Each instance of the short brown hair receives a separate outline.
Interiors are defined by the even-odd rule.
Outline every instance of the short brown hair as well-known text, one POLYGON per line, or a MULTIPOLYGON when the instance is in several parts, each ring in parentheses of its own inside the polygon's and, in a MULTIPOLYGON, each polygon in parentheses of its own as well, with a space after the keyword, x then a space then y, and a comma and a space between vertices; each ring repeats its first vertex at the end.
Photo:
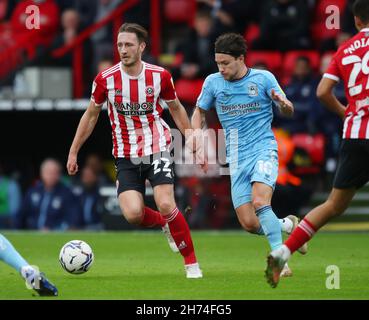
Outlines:
POLYGON ((141 42, 147 43, 148 39, 148 33, 146 29, 140 25, 135 23, 124 23, 119 29, 119 33, 125 32, 132 33, 136 34, 136 35, 138 39, 139 43, 143 43, 141 42))
POLYGON ((220 36, 216 39, 215 46, 215 53, 219 53, 228 54, 236 58, 237 58, 241 55, 245 56, 247 51, 247 47, 245 39, 240 34, 234 33, 227 33, 220 36))
POLYGON ((362 22, 362 23, 366 24, 369 23, 369 0, 356 0, 353 5, 353 12, 354 16, 358 17, 362 22))

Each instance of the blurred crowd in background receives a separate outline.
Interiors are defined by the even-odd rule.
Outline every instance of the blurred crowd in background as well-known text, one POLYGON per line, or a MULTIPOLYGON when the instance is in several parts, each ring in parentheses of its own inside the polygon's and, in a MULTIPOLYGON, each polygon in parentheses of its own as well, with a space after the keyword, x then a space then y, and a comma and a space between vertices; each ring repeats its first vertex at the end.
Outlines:
MULTIPOLYGON (((308 203, 314 191, 328 187, 335 169, 340 139, 342 122, 338 117, 325 109, 317 99, 315 94, 318 83, 337 47, 356 33, 350 9, 353 1, 344 0, 161 0, 162 43, 161 54, 157 57, 150 56, 150 43, 142 59, 147 62, 162 65, 171 71, 179 98, 190 116, 205 77, 218 70, 214 61, 213 46, 215 40, 222 32, 239 32, 247 39, 248 51, 245 61, 250 68, 268 69, 275 74, 289 99, 294 103, 295 111, 293 118, 284 118, 275 111, 273 125, 279 146, 280 170, 273 202, 274 209, 280 217, 290 214, 302 214, 301 208, 308 203), (325 9, 332 4, 339 8, 340 29, 330 29, 325 25, 328 14, 325 9)), ((103 217, 105 208, 99 189, 104 186, 114 186, 114 164, 109 154, 91 154, 86 156, 78 176, 72 178, 65 176, 65 159, 51 159, 45 149, 45 160, 36 169, 31 185, 19 186, 19 176, 23 173, 7 170, 6 164, 0 164, 0 228, 34 229, 45 230, 85 229, 104 230, 103 217)), ((35 4, 48 10, 41 10, 41 28, 32 39, 36 49, 35 57, 27 66, 73 68, 73 56, 71 52, 58 59, 52 57, 51 52, 73 41, 84 30, 113 12, 124 0, 0 0, 0 53, 25 33, 24 14, 27 5, 35 4)), ((196 174, 198 167, 177 176, 176 187, 179 205, 183 209, 190 205, 193 212, 187 217, 192 228, 217 228, 230 227, 235 220, 231 202, 229 177, 217 175, 207 177, 196 174)), ((108 25, 96 31, 83 45, 83 78, 86 83, 84 97, 89 99, 92 80, 96 74, 114 64, 114 43, 112 27, 108 25)), ((127 22, 136 22, 150 29, 150 0, 141 0, 136 6, 126 12, 122 18, 127 22)), ((11 91, 15 98, 22 95, 21 79, 16 71, 1 78, 0 95, 11 91)), ((220 130, 220 125, 214 112, 208 115, 208 127, 220 130)), ((345 104, 344 88, 341 82, 335 90, 337 98, 345 104)), ((214 140, 214 149, 218 142, 214 140)))

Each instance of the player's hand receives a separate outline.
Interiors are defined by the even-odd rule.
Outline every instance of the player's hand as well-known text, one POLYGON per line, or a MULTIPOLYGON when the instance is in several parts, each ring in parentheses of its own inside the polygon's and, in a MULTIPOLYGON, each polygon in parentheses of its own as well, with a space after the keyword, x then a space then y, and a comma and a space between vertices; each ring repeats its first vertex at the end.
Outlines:
POLYGON ((203 134, 201 129, 195 129, 197 130, 192 130, 188 136, 187 135, 185 146, 194 154, 195 158, 195 163, 200 165, 203 171, 206 173, 208 169, 208 160, 207 155, 205 151, 204 144, 204 139, 203 134))
POLYGON ((78 172, 77 155, 72 153, 70 153, 68 157, 67 166, 67 170, 69 175, 74 175, 78 172))
POLYGON ((277 93, 276 93, 274 89, 272 89, 271 92, 271 96, 274 102, 275 101, 276 102, 280 109, 280 110, 284 115, 288 116, 292 116, 293 114, 293 103, 283 96, 277 93))

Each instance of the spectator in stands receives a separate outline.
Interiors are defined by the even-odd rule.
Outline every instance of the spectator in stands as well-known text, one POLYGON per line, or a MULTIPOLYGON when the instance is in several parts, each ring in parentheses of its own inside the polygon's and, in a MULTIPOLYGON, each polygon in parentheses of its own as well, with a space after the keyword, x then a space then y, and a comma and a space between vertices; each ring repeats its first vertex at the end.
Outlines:
POLYGON ((267 0, 262 12, 261 18, 260 37, 254 41, 253 48, 259 50, 275 50, 284 51, 302 49, 306 49, 310 47, 309 30, 309 22, 308 5, 305 0, 267 0))
POLYGON ((0 0, 0 23, 4 22, 9 20, 16 4, 16 2, 11 0, 0 0))
POLYGON ((92 169, 97 176, 98 181, 97 181, 99 186, 101 186, 108 185, 112 183, 112 181, 107 174, 104 169, 104 165, 100 155, 96 154, 97 153, 92 153, 87 156, 85 163, 85 167, 88 167, 92 169))
POLYGON ((286 118, 282 116, 277 112, 275 112, 275 120, 274 125, 277 127, 281 127, 286 130, 291 134, 299 132, 314 133, 317 131, 317 124, 319 113, 322 108, 316 97, 316 89, 318 84, 318 80, 314 75, 311 66, 310 60, 304 56, 300 56, 296 60, 292 78, 289 84, 285 89, 286 94, 294 105, 294 114, 292 118, 286 118))
MULTIPOLYGON (((339 116, 323 107, 319 111, 319 121, 317 121, 317 129, 324 134, 327 142, 326 155, 328 159, 336 159, 338 155, 339 147, 341 139, 342 125, 343 125, 342 120, 339 116)), ((333 90, 334 93, 337 98, 343 105, 347 105, 347 100, 346 100, 344 83, 342 81, 337 83, 333 90)), ((322 77, 327 68, 331 60, 333 53, 331 54, 326 54, 321 58, 320 73, 322 77)), ((335 170, 335 166, 331 171, 334 172, 335 170)), ((330 162, 333 163, 333 160, 330 162)))
POLYGON ((209 12, 203 10, 196 13, 194 24, 194 29, 192 30, 187 38, 180 47, 184 55, 183 63, 180 68, 179 76, 187 79, 204 78, 209 74, 217 71, 217 67, 214 61, 212 49, 213 45, 213 40, 210 34, 212 26, 212 20, 209 12))
MULTIPOLYGON (((109 57, 113 58, 113 49, 112 42, 113 44, 112 31, 111 33, 112 27, 108 25, 96 31, 91 37, 93 45, 94 51, 94 61, 93 65, 97 66, 98 61, 99 61, 104 57, 109 57)), ((121 0, 98 0, 96 9, 96 13, 94 23, 98 22, 113 12, 113 11, 121 2, 121 0)))
POLYGON ((40 168, 40 173, 41 181, 27 191, 20 210, 15 219, 15 228, 36 229, 45 231, 52 230, 56 230, 75 229, 80 227, 82 223, 82 219, 81 210, 77 200, 69 188, 68 188, 60 181, 61 175, 61 165, 57 160, 49 158, 43 161, 40 168))
POLYGON ((102 220, 101 222, 103 205, 102 204, 102 200, 99 194, 98 177, 97 173, 90 167, 84 167, 81 173, 80 182, 73 187, 73 192, 79 200, 82 209, 83 219, 83 228, 90 230, 103 230, 102 220))
POLYGON ((275 190, 273 194, 272 202, 273 208, 278 218, 284 218, 289 215, 298 215, 302 207, 308 203, 311 198, 313 191, 311 187, 304 183, 302 179, 292 174, 289 169, 289 166, 294 156, 295 148, 294 142, 288 133, 281 129, 273 129, 274 134, 278 145, 278 162, 279 160, 278 175, 275 190))
POLYGON ((104 58, 100 60, 98 64, 97 71, 99 73, 113 66, 113 62, 112 59, 108 58, 104 58))
POLYGON ((5 229, 9 228, 11 224, 11 220, 17 213, 20 207, 21 199, 21 193, 20 188, 17 182, 13 179, 8 177, 4 174, 2 165, 0 163, 0 229, 5 229))
POLYGON ((255 1, 251 0, 198 0, 198 2, 205 4, 212 9, 212 15, 214 19, 213 34, 215 38, 221 34, 227 32, 237 32, 243 34, 247 26, 251 22, 259 22, 260 18, 262 4, 264 0, 255 1))
POLYGON ((14 37, 16 37, 23 33, 28 32, 26 33, 32 32, 32 34, 37 36, 31 39, 35 44, 50 45, 50 44, 55 36, 59 27, 59 22, 60 12, 58 6, 54 0, 25 0, 19 2, 15 8, 11 18, 11 26, 14 37), (31 30, 27 29, 26 20, 28 16, 26 13, 26 8, 31 5, 35 5, 39 8, 40 16, 40 28, 31 30))
MULTIPOLYGON (((80 27, 80 20, 78 12, 74 9, 67 9, 62 13, 61 20, 62 33, 54 40, 52 47, 54 49, 62 47, 62 46, 70 44, 77 36, 80 30, 79 25, 80 27)), ((57 59, 52 59, 52 64, 54 65, 56 64, 60 66, 72 66, 73 55, 71 51, 64 56, 57 59)), ((84 50, 87 59, 87 50, 84 50)), ((85 63, 88 64, 88 62, 85 63)))
POLYGON ((262 61, 258 61, 256 62, 252 65, 253 70, 254 69, 263 70, 268 70, 268 68, 266 64, 262 61))

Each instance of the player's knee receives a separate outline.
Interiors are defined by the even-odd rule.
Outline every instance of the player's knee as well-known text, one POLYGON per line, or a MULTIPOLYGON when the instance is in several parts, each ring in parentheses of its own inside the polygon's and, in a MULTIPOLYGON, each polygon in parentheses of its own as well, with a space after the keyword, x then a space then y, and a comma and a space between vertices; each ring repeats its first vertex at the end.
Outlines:
POLYGON ((141 223, 143 210, 141 209, 143 208, 128 208, 125 210, 123 210, 123 214, 128 223, 137 225, 141 223))
POLYGON ((257 210, 262 207, 269 205, 268 201, 264 200, 266 199, 257 196, 252 199, 252 204, 255 210, 257 210))
POLYGON ((174 203, 168 199, 161 199, 157 204, 159 210, 163 215, 167 215, 170 214, 175 207, 175 203, 174 203))

